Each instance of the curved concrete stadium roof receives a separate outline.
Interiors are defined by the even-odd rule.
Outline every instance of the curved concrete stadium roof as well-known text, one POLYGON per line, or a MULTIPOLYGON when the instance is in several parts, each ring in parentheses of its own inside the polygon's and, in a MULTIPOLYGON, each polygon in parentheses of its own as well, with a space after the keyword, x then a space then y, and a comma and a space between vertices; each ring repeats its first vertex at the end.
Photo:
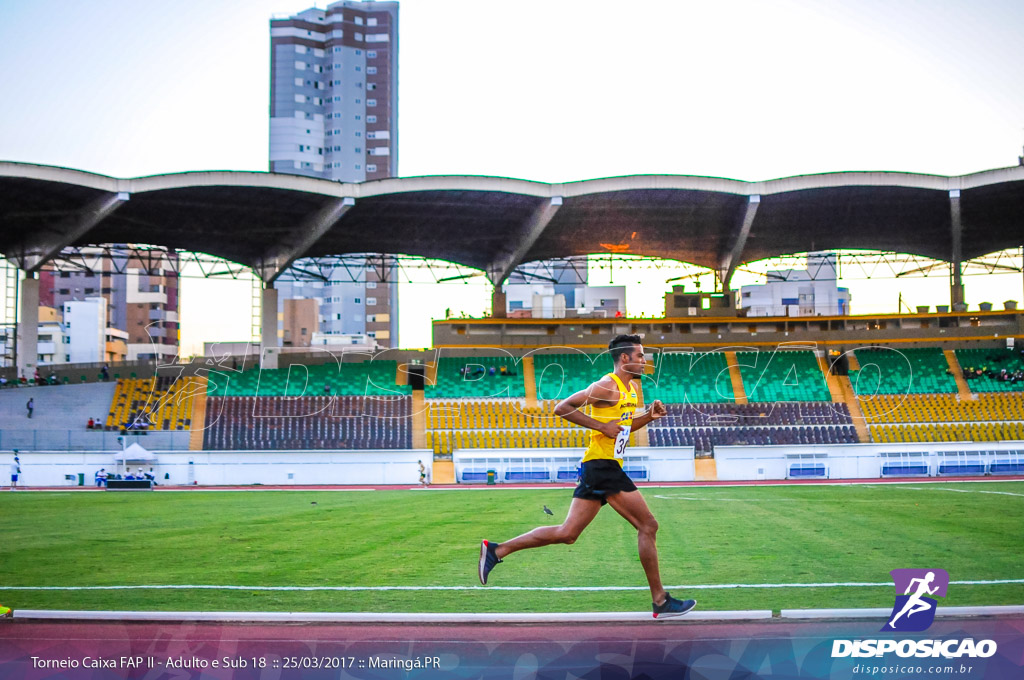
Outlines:
POLYGON ((638 175, 556 184, 478 176, 426 176, 347 184, 293 175, 233 171, 184 173, 122 179, 51 166, 6 162, 0 164, 0 250, 26 269, 36 269, 64 246, 109 243, 144 243, 213 254, 254 268, 270 281, 298 257, 377 252, 438 258, 485 270, 493 281, 500 281, 519 263, 562 256, 615 252, 669 258, 717 269, 727 278, 738 264, 777 255, 823 249, 891 250, 954 261, 1024 244, 1024 166, 951 177, 891 172, 843 172, 750 182, 708 177, 638 175))

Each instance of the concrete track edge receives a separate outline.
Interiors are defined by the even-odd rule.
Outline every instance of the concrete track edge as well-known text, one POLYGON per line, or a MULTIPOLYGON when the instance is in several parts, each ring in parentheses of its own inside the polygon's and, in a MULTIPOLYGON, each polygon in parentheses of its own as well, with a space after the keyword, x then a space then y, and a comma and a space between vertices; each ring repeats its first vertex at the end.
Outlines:
MULTIPOLYGON (((813 619, 884 619, 892 613, 889 609, 869 608, 865 609, 783 609, 780 617, 773 617, 772 610, 696 611, 682 617, 656 620, 647 612, 528 613, 356 613, 306 612, 212 612, 42 610, 21 609, 13 612, 13 618, 19 620, 117 621, 276 623, 403 624, 538 624, 581 623, 623 623, 749 621, 813 619)), ((997 606, 939 607, 937 617, 951 618, 1024 615, 1024 605, 997 606)))

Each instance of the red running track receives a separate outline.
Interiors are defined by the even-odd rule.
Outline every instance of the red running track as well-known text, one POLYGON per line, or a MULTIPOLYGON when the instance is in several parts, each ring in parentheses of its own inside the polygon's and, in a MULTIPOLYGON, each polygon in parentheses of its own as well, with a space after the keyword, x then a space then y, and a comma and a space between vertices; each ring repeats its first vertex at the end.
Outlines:
MULTIPOLYGON (((955 477, 927 478, 832 479, 820 480, 753 480, 719 481, 657 482, 637 483, 638 488, 729 486, 751 486, 810 485, 920 484, 962 482, 974 482, 981 483, 1011 481, 1024 481, 1024 475, 1009 475, 996 477, 959 476, 955 477)), ((383 490, 420 489, 418 484, 396 485, 276 485, 174 486, 156 486, 154 491, 225 490, 307 490, 311 491, 328 490, 383 490)), ((490 486, 485 484, 432 484, 428 489, 442 490, 451 489, 545 489, 560 488, 573 489, 576 485, 572 483, 503 484, 490 486)), ((104 491, 100 488, 87 486, 78 487, 56 486, 52 487, 19 487, 18 490, 43 491, 104 491)))

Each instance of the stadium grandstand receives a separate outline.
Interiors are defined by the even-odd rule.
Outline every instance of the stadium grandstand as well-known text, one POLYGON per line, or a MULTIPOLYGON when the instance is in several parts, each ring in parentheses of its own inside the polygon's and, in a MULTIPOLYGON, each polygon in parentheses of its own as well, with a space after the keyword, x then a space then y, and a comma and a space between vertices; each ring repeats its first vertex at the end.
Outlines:
POLYGON ((553 415, 554 404, 606 375, 613 367, 605 345, 617 333, 640 334, 648 353, 647 371, 638 381, 640 401, 666 403, 668 415, 632 435, 626 468, 637 480, 656 481, 718 478, 717 460, 745 456, 747 478, 836 476, 859 460, 856 477, 942 472, 952 457, 972 457, 963 474, 1016 474, 1024 471, 1024 318, 1011 303, 1001 310, 967 310, 961 270, 967 260, 1024 243, 1018 216, 1024 213, 1024 166, 955 177, 881 173, 835 173, 751 183, 700 177, 622 177, 557 185, 481 177, 420 177, 347 185, 297 176, 234 172, 190 173, 123 180, 55 167, 0 162, 0 249, 20 278, 17 354, 4 375, 10 387, 0 390, 0 448, 32 453, 39 484, 80 478, 113 454, 127 467, 137 454, 174 483, 190 483, 199 477, 244 483, 413 482, 417 460, 426 459, 434 482, 495 481, 566 481, 589 433, 553 415), (27 385, 36 365, 37 273, 79 248, 141 241, 159 247, 209 254, 252 269, 263 284, 260 363, 248 357, 201 357, 188 362, 114 364, 108 374, 94 366, 63 366, 48 384, 27 385), (275 322, 275 280, 302 258, 349 256, 362 253, 390 253, 442 259, 482 271, 495 286, 493 318, 436 320, 431 350, 305 354, 282 347, 275 322), (951 268, 950 311, 880 315, 744 316, 729 287, 739 266, 771 256, 809 252, 813 247, 911 253, 947 262, 951 268), (610 251, 680 260, 714 270, 727 306, 659 318, 506 318, 501 284, 524 262, 610 251))

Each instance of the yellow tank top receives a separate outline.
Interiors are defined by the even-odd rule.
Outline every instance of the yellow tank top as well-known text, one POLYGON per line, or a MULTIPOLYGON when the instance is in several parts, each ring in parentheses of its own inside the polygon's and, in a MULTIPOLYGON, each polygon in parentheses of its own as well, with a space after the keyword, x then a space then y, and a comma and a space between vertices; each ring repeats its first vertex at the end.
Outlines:
POLYGON ((638 405, 638 399, 636 391, 632 387, 632 383, 628 389, 613 372, 608 374, 617 384, 619 391, 619 399, 615 405, 608 407, 600 407, 594 406, 591 414, 594 419, 603 422, 617 421, 621 428, 619 438, 610 438, 598 431, 590 430, 590 443, 584 454, 582 462, 599 459, 614 460, 622 464, 622 456, 627 444, 635 410, 638 405))

